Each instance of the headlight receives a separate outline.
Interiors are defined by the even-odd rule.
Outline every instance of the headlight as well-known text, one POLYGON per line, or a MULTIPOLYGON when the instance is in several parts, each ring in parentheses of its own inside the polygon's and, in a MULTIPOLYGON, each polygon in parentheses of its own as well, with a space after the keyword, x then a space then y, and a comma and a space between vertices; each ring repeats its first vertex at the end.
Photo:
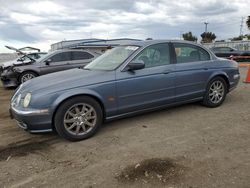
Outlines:
POLYGON ((25 96, 23 103, 23 107, 26 107, 24 108, 28 107, 29 104, 31 100, 31 93, 27 93, 25 96))
POLYGON ((16 100, 16 105, 18 106, 21 100, 21 94, 19 94, 16 100))

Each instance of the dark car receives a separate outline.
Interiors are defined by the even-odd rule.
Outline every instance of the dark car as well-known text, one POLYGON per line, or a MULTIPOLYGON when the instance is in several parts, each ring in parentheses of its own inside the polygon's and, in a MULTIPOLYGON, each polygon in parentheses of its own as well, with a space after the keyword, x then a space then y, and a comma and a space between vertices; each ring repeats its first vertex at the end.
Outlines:
POLYGON ((29 58, 28 62, 17 64, 3 68, 2 67, 2 72, 0 76, 4 87, 14 87, 29 80, 41 75, 44 75, 49 73, 61 71, 65 70, 79 67, 83 67, 94 59, 99 55, 88 51, 73 49, 65 49, 63 50, 59 50, 49 53, 41 58, 36 60, 26 54, 25 57, 29 58))
POLYGON ((224 58, 228 58, 228 59, 233 57, 236 56, 250 56, 250 51, 244 51, 238 50, 234 48, 228 47, 214 47, 210 49, 215 53, 216 56, 224 58))
POLYGON ((89 64, 83 69, 74 69, 51 74, 36 78, 21 85, 15 93, 11 100, 11 107, 10 111, 12 115, 17 121, 20 127, 31 132, 45 132, 55 130, 61 136, 69 140, 75 141, 85 139, 93 135, 102 124, 105 121, 128 116, 144 112, 181 104, 185 103, 201 101, 205 106, 212 107, 217 107, 222 104, 228 92, 236 88, 240 77, 238 64, 234 61, 218 58, 209 50, 197 44, 183 41, 155 40, 148 40, 119 46, 107 52, 96 59, 89 64))

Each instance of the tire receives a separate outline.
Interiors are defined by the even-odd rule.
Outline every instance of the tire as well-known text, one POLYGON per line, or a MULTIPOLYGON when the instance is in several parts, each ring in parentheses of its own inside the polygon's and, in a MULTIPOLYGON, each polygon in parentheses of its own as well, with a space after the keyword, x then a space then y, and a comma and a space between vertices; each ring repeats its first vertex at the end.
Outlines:
POLYGON ((22 73, 21 74, 19 77, 19 83, 21 83, 21 84, 27 81, 36 77, 37 77, 37 74, 31 71, 26 71, 22 73))
POLYGON ((221 77, 215 77, 208 83, 205 95, 202 103, 206 106, 212 108, 220 106, 224 101, 226 97, 227 91, 227 84, 225 80, 221 77))
POLYGON ((100 105, 97 101, 90 97, 86 96, 77 96, 66 101, 60 105, 54 117, 54 125, 57 132, 60 136, 70 141, 78 141, 86 139, 91 137, 97 132, 103 121, 103 113, 102 109, 100 105))

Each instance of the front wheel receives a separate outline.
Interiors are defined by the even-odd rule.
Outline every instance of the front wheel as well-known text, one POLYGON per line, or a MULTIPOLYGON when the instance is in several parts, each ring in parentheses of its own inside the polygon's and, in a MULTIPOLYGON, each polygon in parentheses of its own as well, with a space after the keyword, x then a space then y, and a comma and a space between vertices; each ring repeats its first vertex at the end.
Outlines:
POLYGON ((75 97, 68 100, 61 105, 57 111, 55 115, 54 122, 55 128, 58 134, 62 137, 68 140, 73 141, 77 141, 89 138, 96 133, 103 121, 103 114, 102 109, 98 102, 91 97, 83 96, 78 96, 80 97, 75 97))
POLYGON ((208 107, 217 107, 221 105, 225 99, 226 98, 227 90, 227 86, 226 82, 223 78, 219 77, 215 77, 217 78, 212 79, 209 83, 207 87, 205 95, 203 100, 203 104, 208 107))
POLYGON ((23 83, 27 81, 36 77, 37 76, 34 72, 28 71, 26 72, 24 72, 20 75, 19 80, 20 83, 23 83))

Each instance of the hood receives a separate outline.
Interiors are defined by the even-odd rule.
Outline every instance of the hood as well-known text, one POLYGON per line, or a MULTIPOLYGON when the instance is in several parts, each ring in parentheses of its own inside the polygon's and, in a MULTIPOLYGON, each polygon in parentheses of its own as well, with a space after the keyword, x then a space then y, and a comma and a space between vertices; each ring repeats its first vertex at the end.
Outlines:
POLYGON ((2 69, 3 68, 7 68, 8 67, 13 66, 13 64, 17 63, 17 59, 11 61, 9 61, 2 63, 1 64, 2 69))
POLYGON ((34 93, 38 92, 51 93, 63 90, 65 90, 77 87, 82 87, 90 85, 97 84, 114 80, 115 78, 115 72, 113 71, 96 71, 92 70, 76 69, 70 69, 72 70, 68 70, 49 74, 35 78, 24 83, 21 90, 26 92, 30 92, 34 93))
POLYGON ((1 64, 1 67, 4 69, 9 67, 18 65, 19 66, 29 64, 33 62, 29 61, 18 61, 19 58, 16 59, 11 61, 8 61, 1 64))
POLYGON ((30 61, 18 61, 19 58, 16 59, 11 61, 8 61, 1 64, 1 67, 4 68, 5 68, 16 65, 20 65, 30 63, 30 61))
POLYGON ((19 49, 17 49, 13 47, 9 46, 4 46, 7 48, 11 50, 13 50, 20 54, 22 54, 22 55, 27 57, 28 58, 32 61, 37 61, 35 59, 31 57, 27 54, 23 52, 19 49))

